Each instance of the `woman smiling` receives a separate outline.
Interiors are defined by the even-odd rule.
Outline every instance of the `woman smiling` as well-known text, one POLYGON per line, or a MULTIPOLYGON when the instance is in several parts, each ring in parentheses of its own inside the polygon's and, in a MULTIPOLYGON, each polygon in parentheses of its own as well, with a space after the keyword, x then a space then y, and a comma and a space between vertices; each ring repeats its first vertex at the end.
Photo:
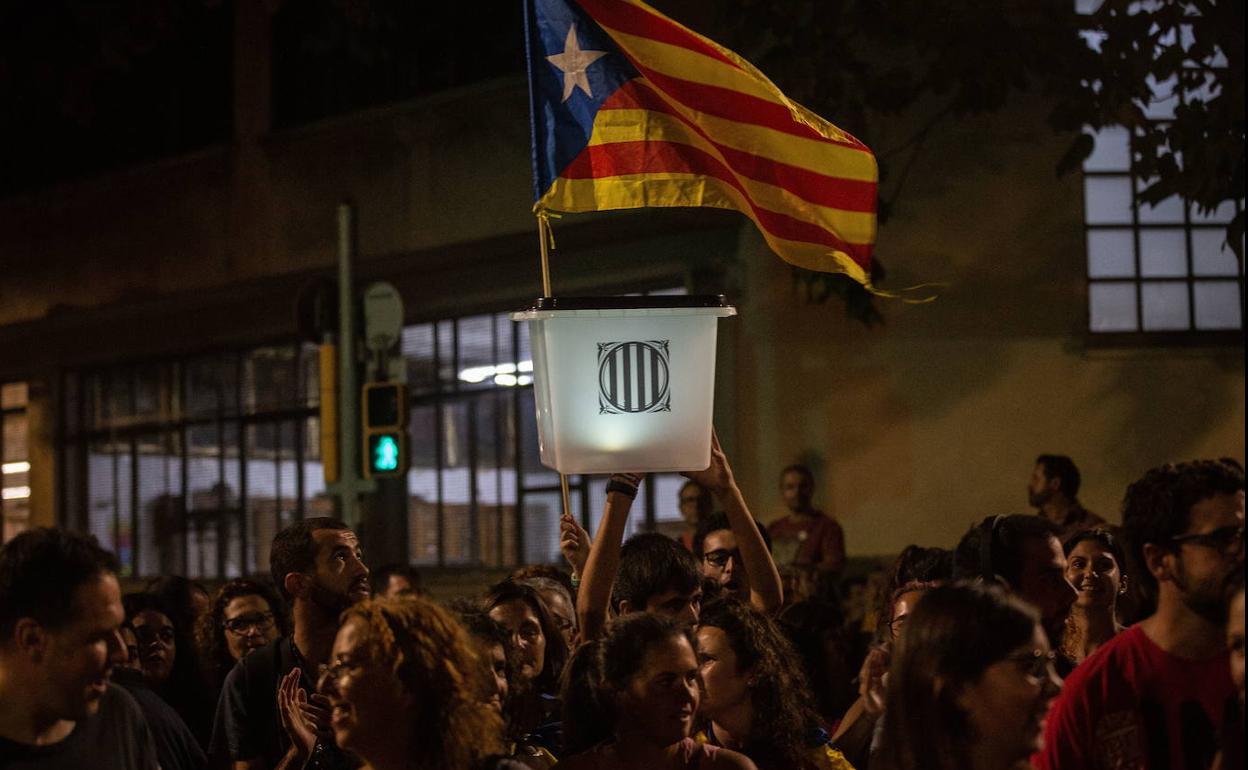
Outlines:
MULTIPOLYGON (((318 690, 329 697, 332 731, 337 745, 360 756, 372 770, 476 770, 489 767, 515 767, 508 761, 494 758, 502 751, 500 719, 496 710, 482 701, 484 670, 464 629, 448 611, 420 597, 397 600, 369 600, 347 609, 333 646, 330 663, 321 674, 318 690)), ((295 713, 300 699, 297 674, 284 680, 278 697, 288 718, 295 713)), ((314 751, 316 736, 303 725, 305 754, 314 751)), ((298 726, 287 726, 295 738, 298 726)))

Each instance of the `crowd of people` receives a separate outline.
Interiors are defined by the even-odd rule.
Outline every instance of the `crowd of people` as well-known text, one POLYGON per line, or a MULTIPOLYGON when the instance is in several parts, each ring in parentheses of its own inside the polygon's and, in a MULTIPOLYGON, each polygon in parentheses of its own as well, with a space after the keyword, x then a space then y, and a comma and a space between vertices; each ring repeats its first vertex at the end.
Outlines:
POLYGON ((716 440, 709 469, 690 473, 679 497, 686 528, 678 539, 647 532, 623 538, 642 475, 611 475, 602 520, 593 536, 570 516, 561 520, 560 548, 568 564, 524 566, 480 595, 440 603, 423 594, 419 573, 404 564, 370 569, 355 532, 335 518, 306 518, 277 533, 270 546, 270 577, 231 580, 213 590, 170 575, 123 597, 116 558, 87 536, 52 527, 23 532, 0 549, 0 769, 254 770, 372 767, 376 770, 684 770, 1139 769, 1225 770, 1244 767, 1244 476, 1241 464, 1228 458, 1168 464, 1147 471, 1124 491, 1120 526, 1111 526, 1078 503, 1079 472, 1069 457, 1041 455, 1027 490, 1036 513, 986 516, 949 548, 918 544, 905 548, 882 579, 869 636, 861 642, 836 593, 845 565, 844 533, 836 519, 813 507, 814 475, 801 465, 784 468, 779 480, 788 514, 764 528, 755 519, 716 440))

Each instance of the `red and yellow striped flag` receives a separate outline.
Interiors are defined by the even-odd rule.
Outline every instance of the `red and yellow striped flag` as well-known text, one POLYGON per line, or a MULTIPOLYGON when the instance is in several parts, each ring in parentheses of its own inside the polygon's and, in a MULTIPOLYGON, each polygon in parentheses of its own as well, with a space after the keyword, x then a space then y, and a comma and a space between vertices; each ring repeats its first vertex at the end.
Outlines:
POLYGON ((787 262, 811 270, 844 273, 869 286, 870 258, 876 231, 877 166, 872 152, 854 137, 792 101, 751 64, 729 50, 676 23, 639 0, 532 0, 527 25, 533 128, 536 209, 575 212, 656 206, 708 206, 738 210, 753 220, 772 249, 787 262))

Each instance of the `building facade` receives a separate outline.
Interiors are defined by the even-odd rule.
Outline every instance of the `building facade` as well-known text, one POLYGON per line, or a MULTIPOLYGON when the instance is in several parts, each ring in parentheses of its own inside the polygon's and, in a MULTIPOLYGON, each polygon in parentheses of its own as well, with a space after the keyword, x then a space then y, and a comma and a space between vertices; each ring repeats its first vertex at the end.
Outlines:
MULTIPOLYGON (((537 462, 527 332, 506 316, 540 294, 537 231, 532 213, 526 85, 521 75, 502 75, 408 100, 287 125, 274 117, 283 68, 272 65, 273 20, 260 4, 239 4, 234 14, 232 130, 229 139, 188 153, 0 199, 0 384, 5 384, 5 537, 30 524, 60 523, 96 533, 137 577, 176 571, 210 579, 266 571, 268 538, 295 518, 332 512, 320 463, 317 348, 299 324, 299 298, 335 272, 337 206, 349 199, 358 214, 356 284, 385 279, 398 287, 407 311, 402 342, 412 401, 412 471, 365 499, 366 543, 385 559, 472 569, 558 559, 559 478, 537 462)), ((868 328, 831 303, 811 303, 744 217, 720 211, 649 211, 572 215, 556 221, 552 269, 555 294, 678 292, 727 294, 741 316, 721 322, 715 412, 720 435, 755 514, 766 521, 779 513, 778 471, 800 460, 816 471, 816 503, 843 521, 851 555, 893 554, 909 543, 951 546, 971 522, 989 514, 1025 511, 1025 485, 1036 454, 1068 453, 1084 471, 1084 504, 1113 521, 1125 485, 1157 463, 1200 456, 1244 457, 1243 269, 1214 243, 1206 272, 1196 243, 1221 220, 1182 210, 1161 223, 1115 219, 1092 197, 1103 179, 1123 176, 1116 165, 1058 179, 1053 170, 1068 141, 1044 125, 1045 103, 1025 100, 991 116, 959 122, 931 138, 877 243, 893 288, 934 282, 936 300, 921 305, 878 299, 886 323, 868 328), (1181 247, 1187 325, 1152 325, 1144 259, 1181 247), (1103 273, 1106 237, 1137 238, 1134 273, 1103 273), (1135 325, 1126 330, 1104 292, 1125 282, 1135 294, 1135 325), (1153 224, 1184 234, 1183 246, 1138 246, 1153 224)), ((669 474, 651 480, 632 527, 671 527, 680 479, 669 474)), ((602 503, 601 479, 573 478, 573 509, 592 530, 602 503)), ((881 147, 919 121, 916 114, 881 130, 881 147)))

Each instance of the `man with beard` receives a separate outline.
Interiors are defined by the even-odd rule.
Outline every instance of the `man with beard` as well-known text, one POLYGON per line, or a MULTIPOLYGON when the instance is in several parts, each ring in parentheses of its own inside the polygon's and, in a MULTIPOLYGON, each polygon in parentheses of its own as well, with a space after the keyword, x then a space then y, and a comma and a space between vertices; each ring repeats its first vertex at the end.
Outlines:
POLYGON ((1042 454, 1037 458, 1028 486, 1028 498, 1030 506, 1037 509, 1038 515, 1057 526, 1059 542, 1064 543, 1074 534, 1100 526, 1106 526, 1106 522, 1096 514, 1084 508, 1077 497, 1081 482, 1080 472, 1071 458, 1063 455, 1042 454))
POLYGON ((1224 596, 1229 585, 1244 568, 1244 477, 1240 470, 1220 461, 1204 460, 1155 467, 1128 488, 1123 504, 1123 529, 1136 567, 1132 573, 1157 594, 1156 612, 1105 644, 1070 676, 1049 717, 1045 733, 1045 748, 1034 760, 1040 770, 1082 767, 1139 769, 1208 767, 1217 746, 1217 729, 1229 700, 1235 698, 1225 637, 1226 607, 1224 596))
MULTIPOLYGON (((337 631, 339 614, 349 606, 370 596, 369 573, 356 535, 342 521, 321 517, 298 522, 277 533, 271 545, 270 570, 279 593, 292 607, 293 633, 252 652, 238 663, 225 680, 218 704, 209 756, 212 767, 240 770, 266 770, 303 767, 305 760, 284 729, 277 704, 278 685, 287 674, 297 668, 307 702, 303 707, 305 719, 325 731, 330 721, 324 696, 314 694, 318 667, 327 663, 337 631)), ((320 766, 339 766, 339 753, 330 740, 323 739, 316 749, 320 766)))
POLYGON ((111 669, 126 659, 126 647, 118 630, 124 618, 115 557, 98 546, 94 539, 55 529, 36 529, 17 536, 0 549, 0 766, 8 770, 55 770, 85 768, 155 770, 159 760, 140 708, 124 690, 108 682, 111 669))
MULTIPOLYGON (((1032 605, 1041 614, 1041 623, 1054 650, 1059 648, 1069 610, 1078 595, 1066 576, 1066 559, 1054 525, 1041 518, 1021 514, 987 517, 964 535, 954 553, 954 579, 980 580, 998 584, 1019 598, 1032 605)), ((1064 676, 1074 668, 1073 663, 1059 656, 1057 661, 1058 673, 1064 676)))

